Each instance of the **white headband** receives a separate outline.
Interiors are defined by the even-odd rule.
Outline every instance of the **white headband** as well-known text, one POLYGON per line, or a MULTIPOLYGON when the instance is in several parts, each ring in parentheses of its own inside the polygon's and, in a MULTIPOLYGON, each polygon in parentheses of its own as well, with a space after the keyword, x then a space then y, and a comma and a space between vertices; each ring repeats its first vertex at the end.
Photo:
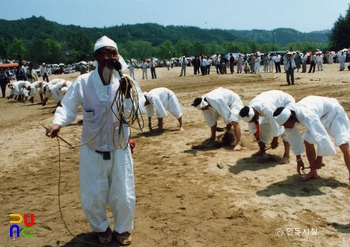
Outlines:
POLYGON ((96 41, 95 45, 94 46, 94 52, 99 49, 103 47, 109 46, 114 47, 118 52, 117 44, 112 40, 106 36, 104 36, 102 37, 96 41))
POLYGON ((284 108, 280 114, 278 116, 274 117, 277 123, 281 126, 283 126, 283 124, 285 124, 290 117, 291 115, 291 111, 289 109, 285 108, 284 108))
POLYGON ((202 97, 202 100, 200 104, 194 107, 200 110, 205 107, 209 105, 207 101, 204 100, 204 97, 202 97))
POLYGON ((248 123, 251 121, 255 114, 254 113, 254 109, 251 107, 249 107, 249 109, 248 116, 242 117, 242 121, 243 120, 248 123))

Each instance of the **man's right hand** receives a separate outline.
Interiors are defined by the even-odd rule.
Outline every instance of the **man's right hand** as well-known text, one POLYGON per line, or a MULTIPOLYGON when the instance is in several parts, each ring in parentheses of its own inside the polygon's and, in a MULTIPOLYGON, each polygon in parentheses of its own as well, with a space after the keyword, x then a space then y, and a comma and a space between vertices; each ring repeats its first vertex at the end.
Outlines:
POLYGON ((60 131, 60 127, 61 128, 58 124, 53 124, 55 125, 50 126, 48 130, 47 131, 46 136, 53 138, 57 136, 59 131, 60 131))

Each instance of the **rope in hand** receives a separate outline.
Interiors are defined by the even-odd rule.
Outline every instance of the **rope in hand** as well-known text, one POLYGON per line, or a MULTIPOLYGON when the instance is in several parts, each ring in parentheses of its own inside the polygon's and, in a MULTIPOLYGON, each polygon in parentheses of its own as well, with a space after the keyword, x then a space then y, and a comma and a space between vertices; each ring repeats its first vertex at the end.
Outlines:
MULTIPOLYGON (((124 140, 124 130, 123 126, 130 127, 137 120, 138 125, 141 132, 144 127, 144 121, 141 113, 141 109, 140 104, 138 91, 133 81, 130 77, 125 75, 120 80, 121 84, 119 88, 114 96, 113 102, 108 110, 105 118, 96 134, 87 141, 83 143, 79 143, 74 146, 66 141, 62 138, 57 135, 58 139, 59 138, 75 150, 75 147, 80 147, 86 145, 96 138, 100 132, 101 132, 107 121, 112 111, 118 121, 115 121, 114 124, 113 137, 115 136, 118 122, 119 120, 119 145, 116 145, 114 137, 113 140, 113 144, 115 148, 119 148, 125 150, 128 146, 128 140, 124 140), (130 98, 132 106, 129 116, 125 116, 124 111, 124 106, 125 100, 130 98), (125 83, 125 89, 120 89, 123 82, 125 83), (114 105, 118 109, 118 113, 113 109, 114 105), (140 121, 139 116, 141 119, 140 121)), ((47 127, 40 123, 44 128, 48 131, 47 127)))
MULTIPOLYGON (((58 189, 57 194, 58 192, 58 206, 61 218, 62 221, 69 234, 75 239, 76 239, 81 242, 87 244, 94 246, 103 247, 103 246, 105 247, 105 245, 93 244, 95 243, 88 242, 82 239, 81 239, 72 233, 64 219, 62 210, 61 205, 61 185, 60 187, 61 181, 61 158, 60 143, 60 139, 67 143, 68 145, 68 143, 58 136, 56 136, 58 148, 58 189)), ((76 149, 72 149, 73 151, 76 149)))
MULTIPOLYGON (((115 95, 114 100, 110 107, 106 117, 102 125, 96 135, 86 142, 78 145, 79 147, 85 145, 93 140, 99 134, 106 123, 109 115, 111 111, 114 113, 117 119, 120 123, 119 128, 119 136, 122 132, 122 137, 124 137, 124 131, 123 126, 129 127, 133 124, 135 120, 138 120, 138 124, 141 130, 141 132, 144 125, 140 123, 138 116, 141 116, 141 122, 144 123, 141 113, 140 109, 138 93, 134 84, 130 78, 124 75, 121 80, 124 78, 127 80, 126 87, 124 94, 118 89, 115 95), (126 98, 131 98, 132 106, 129 116, 125 116, 124 109, 124 105, 126 98), (112 109, 115 102, 117 109, 119 109, 117 113, 112 109)), ((79 238, 72 233, 64 219, 62 210, 61 205, 61 190, 60 186, 61 182, 61 157, 60 144, 59 140, 61 140, 71 147, 72 151, 76 150, 74 146, 68 142, 58 135, 56 135, 57 142, 58 146, 58 163, 59 167, 58 176, 58 205, 61 218, 64 225, 67 230, 72 237, 83 243, 91 245, 100 247, 105 245, 100 245, 85 241, 79 238)), ((124 138, 118 138, 123 140, 119 142, 119 149, 125 145, 123 149, 127 148, 128 141, 125 142, 124 138)), ((113 136, 115 136, 117 121, 115 121, 114 128, 113 136)), ((44 127, 48 133, 50 130, 41 123, 40 124, 44 127)), ((115 138, 113 138, 113 143, 116 148, 118 148, 114 142, 115 138)))

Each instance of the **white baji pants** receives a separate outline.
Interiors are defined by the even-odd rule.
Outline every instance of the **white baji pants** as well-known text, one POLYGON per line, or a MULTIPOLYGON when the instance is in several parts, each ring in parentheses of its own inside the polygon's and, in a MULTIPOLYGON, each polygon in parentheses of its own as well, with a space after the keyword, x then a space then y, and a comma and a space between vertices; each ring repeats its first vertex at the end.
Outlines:
POLYGON ((126 150, 118 149, 111 153, 111 160, 103 160, 103 154, 97 153, 85 145, 80 148, 80 187, 82 207, 85 214, 90 224, 92 230, 96 232, 104 232, 110 225, 106 210, 107 204, 109 204, 111 208, 114 221, 114 231, 121 233, 132 230, 135 207, 135 194, 134 185, 133 162, 129 146, 126 150))

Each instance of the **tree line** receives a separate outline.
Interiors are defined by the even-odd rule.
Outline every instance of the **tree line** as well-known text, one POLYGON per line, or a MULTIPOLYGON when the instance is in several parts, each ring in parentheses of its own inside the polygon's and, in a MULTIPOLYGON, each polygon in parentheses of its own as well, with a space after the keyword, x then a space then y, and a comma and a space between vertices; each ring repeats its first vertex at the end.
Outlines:
POLYGON ((127 25, 99 28, 88 28, 72 25, 63 25, 47 20, 43 16, 12 21, 0 20, 0 58, 23 60, 27 60, 37 63, 60 63, 73 63, 83 60, 92 60, 93 44, 99 37, 106 35, 117 42, 119 52, 126 59, 134 58, 138 60, 153 57, 164 60, 174 57, 204 55, 220 54, 230 52, 250 53, 257 51, 263 52, 292 49, 302 51, 312 51, 316 49, 327 50, 335 50, 349 47, 350 21, 349 8, 345 17, 340 16, 331 31, 323 31, 307 33, 302 33, 292 29, 281 28, 270 31, 262 30, 240 31, 234 30, 204 29, 188 26, 164 26, 152 23, 131 25, 127 25))

